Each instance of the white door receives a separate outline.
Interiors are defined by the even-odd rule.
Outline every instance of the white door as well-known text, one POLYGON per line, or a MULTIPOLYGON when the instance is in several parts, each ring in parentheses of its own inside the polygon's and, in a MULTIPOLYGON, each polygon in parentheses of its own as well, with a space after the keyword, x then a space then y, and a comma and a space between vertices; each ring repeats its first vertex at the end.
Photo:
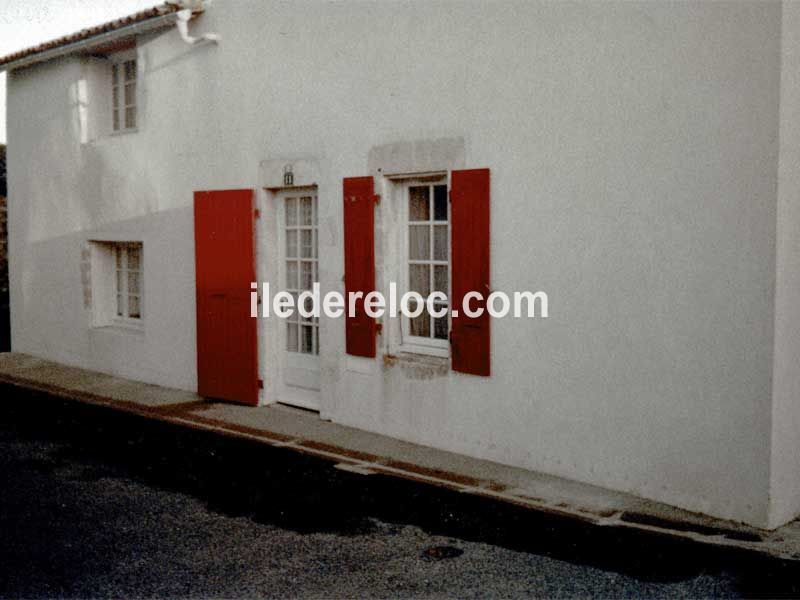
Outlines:
MULTIPOLYGON (((300 293, 306 290, 311 291, 314 282, 318 280, 318 236, 317 197, 315 189, 309 188, 302 191, 282 191, 278 198, 280 230, 279 248, 282 252, 279 272, 283 289, 295 296, 295 307, 300 293)), ((319 410, 320 371, 319 356, 319 323, 316 317, 303 318, 295 309, 293 316, 280 324, 283 330, 282 375, 280 402, 315 410, 319 410)))

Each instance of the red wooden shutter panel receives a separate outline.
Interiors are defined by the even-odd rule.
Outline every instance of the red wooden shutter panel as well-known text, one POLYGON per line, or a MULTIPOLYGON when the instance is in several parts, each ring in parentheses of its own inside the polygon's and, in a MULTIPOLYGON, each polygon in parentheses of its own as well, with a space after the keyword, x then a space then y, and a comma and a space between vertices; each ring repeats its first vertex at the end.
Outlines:
POLYGON ((484 376, 490 376, 490 315, 485 311, 486 299, 490 292, 490 169, 452 171, 451 184, 451 236, 452 308, 460 313, 453 316, 451 333, 452 353, 452 367, 455 371, 484 376), (480 307, 485 309, 480 317, 467 317, 462 309, 464 296, 471 291, 480 292, 482 300, 470 300, 470 307, 473 311, 480 307))
POLYGON ((252 404, 258 404, 258 370, 256 320, 250 316, 250 300, 251 282, 255 281, 253 190, 227 190, 223 191, 194 192, 196 275, 197 344, 198 395, 252 404))
POLYGON ((375 288, 374 227, 374 211, 375 199, 372 176, 347 178, 343 179, 344 213, 344 248, 346 311, 345 319, 346 333, 346 352, 353 356, 376 357, 376 321, 365 314, 363 298, 375 288), (355 302, 355 316, 351 318, 349 292, 364 292, 362 298, 355 302))

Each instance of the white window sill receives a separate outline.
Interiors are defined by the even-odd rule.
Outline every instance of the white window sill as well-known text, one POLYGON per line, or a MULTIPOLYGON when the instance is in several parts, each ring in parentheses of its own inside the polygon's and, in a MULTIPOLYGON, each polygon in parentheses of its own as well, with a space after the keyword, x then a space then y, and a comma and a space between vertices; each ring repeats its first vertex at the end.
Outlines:
POLYGON ((439 358, 449 358, 450 354, 449 348, 449 344, 437 345, 436 346, 409 342, 405 342, 398 347, 399 354, 405 354, 421 356, 427 356, 439 358))
POLYGON ((144 334, 144 324, 130 323, 116 322, 112 323, 93 327, 93 330, 105 332, 127 334, 140 335, 144 334))
POLYGON ((115 131, 111 131, 108 135, 108 137, 112 137, 125 136, 123 135, 138 133, 138 128, 131 128, 129 129, 122 129, 115 131))

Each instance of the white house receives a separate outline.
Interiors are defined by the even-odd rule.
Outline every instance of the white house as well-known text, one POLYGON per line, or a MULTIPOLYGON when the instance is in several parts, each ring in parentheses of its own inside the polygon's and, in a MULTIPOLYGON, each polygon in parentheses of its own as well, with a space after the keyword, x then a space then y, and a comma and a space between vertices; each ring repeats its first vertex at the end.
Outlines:
POLYGON ((12 349, 63 363, 231 400, 299 405, 319 411, 320 418, 435 447, 632 493, 702 513, 772 529, 800 514, 800 4, 793 2, 415 2, 219 0, 188 13, 169 4, 0 59, 8 78, 8 147, 12 349), (454 303, 468 287, 548 293, 549 317, 463 321, 353 318, 303 321, 248 317, 251 280, 298 292, 318 278, 323 290, 445 289, 454 303))

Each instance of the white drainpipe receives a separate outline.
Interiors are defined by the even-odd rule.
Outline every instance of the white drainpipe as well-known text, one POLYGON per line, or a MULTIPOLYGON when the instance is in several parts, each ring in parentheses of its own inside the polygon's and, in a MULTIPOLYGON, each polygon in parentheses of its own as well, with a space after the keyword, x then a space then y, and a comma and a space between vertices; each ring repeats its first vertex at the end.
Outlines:
POLYGON ((192 9, 188 8, 178 11, 176 14, 177 19, 176 24, 182 39, 188 44, 193 45, 202 42, 219 42, 221 38, 218 34, 212 33, 207 33, 197 37, 189 35, 188 24, 193 15, 192 9))

